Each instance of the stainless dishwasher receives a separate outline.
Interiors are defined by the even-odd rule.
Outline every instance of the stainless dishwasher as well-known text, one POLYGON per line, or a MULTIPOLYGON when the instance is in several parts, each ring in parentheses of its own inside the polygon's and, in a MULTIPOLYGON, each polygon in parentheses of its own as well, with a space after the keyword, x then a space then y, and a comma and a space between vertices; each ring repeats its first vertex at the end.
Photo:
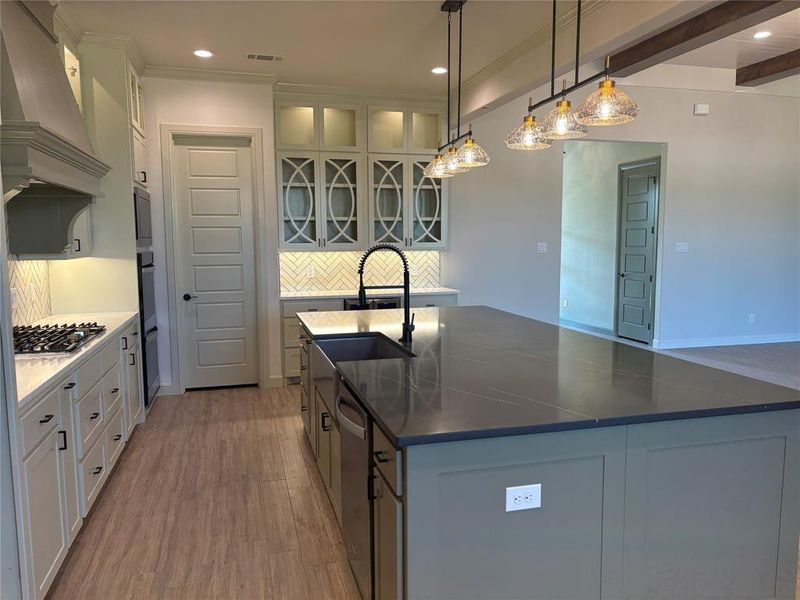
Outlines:
POLYGON ((354 396, 344 381, 340 381, 336 402, 336 417, 340 425, 341 435, 342 524, 344 543, 349 561, 362 598, 368 600, 372 599, 372 584, 371 525, 372 521, 370 491, 371 423, 369 415, 354 396))

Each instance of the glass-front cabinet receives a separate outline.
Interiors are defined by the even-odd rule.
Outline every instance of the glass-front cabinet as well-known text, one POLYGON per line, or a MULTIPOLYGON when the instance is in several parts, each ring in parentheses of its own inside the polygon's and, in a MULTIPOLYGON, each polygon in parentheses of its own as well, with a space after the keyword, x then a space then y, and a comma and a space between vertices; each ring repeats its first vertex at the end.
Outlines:
POLYGON ((276 165, 279 206, 280 249, 297 251, 362 250, 375 243, 390 243, 406 249, 444 249, 447 244, 447 212, 446 183, 425 177, 423 172, 445 133, 443 108, 418 103, 398 104, 374 104, 354 98, 284 94, 275 101, 275 121, 276 165))
POLYGON ((369 184, 370 202, 369 227, 370 243, 391 243, 403 248, 434 249, 446 249, 447 198, 443 180, 425 177, 423 172, 431 156, 415 156, 377 155, 369 154, 369 184))
POLYGON ((356 154, 312 153, 304 152, 279 152, 278 173, 280 206, 281 248, 296 250, 352 250, 365 248, 364 222, 365 204, 363 196, 363 158, 356 154))

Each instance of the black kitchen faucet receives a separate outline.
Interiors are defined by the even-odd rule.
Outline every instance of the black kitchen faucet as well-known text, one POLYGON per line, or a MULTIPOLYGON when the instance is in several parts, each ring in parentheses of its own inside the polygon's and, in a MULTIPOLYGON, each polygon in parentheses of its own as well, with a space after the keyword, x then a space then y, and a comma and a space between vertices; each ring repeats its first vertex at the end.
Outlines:
POLYGON ((415 328, 413 321, 413 317, 410 313, 410 278, 407 258, 403 252, 391 244, 381 243, 373 246, 366 250, 360 259, 358 268, 359 280, 359 294, 358 292, 359 303, 362 307, 366 305, 366 289, 396 289, 403 288, 403 298, 404 318, 401 341, 405 344, 410 344, 412 340, 412 333, 415 328), (365 286, 363 280, 364 268, 367 258, 373 253, 381 250, 385 250, 394 252, 398 254, 402 260, 403 266, 403 285, 387 285, 365 286))

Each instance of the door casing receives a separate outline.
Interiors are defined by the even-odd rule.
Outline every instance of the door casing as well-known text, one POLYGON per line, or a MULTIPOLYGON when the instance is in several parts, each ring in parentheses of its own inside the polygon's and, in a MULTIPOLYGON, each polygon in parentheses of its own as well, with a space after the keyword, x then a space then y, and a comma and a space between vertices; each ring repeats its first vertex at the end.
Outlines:
POLYGON ((252 196, 254 224, 256 295, 257 321, 258 375, 259 385, 265 387, 273 384, 268 371, 269 309, 268 254, 266 234, 265 189, 263 161, 262 130, 258 128, 165 124, 160 124, 160 131, 162 154, 162 173, 163 201, 166 239, 166 268, 169 315, 170 355, 173 386, 162 386, 162 393, 184 393, 186 386, 180 366, 179 332, 178 328, 177 283, 175 273, 178 240, 175 231, 177 208, 175 204, 177 196, 174 168, 176 137, 180 137, 185 141, 187 137, 196 136, 199 140, 220 139, 246 139, 251 147, 252 196))

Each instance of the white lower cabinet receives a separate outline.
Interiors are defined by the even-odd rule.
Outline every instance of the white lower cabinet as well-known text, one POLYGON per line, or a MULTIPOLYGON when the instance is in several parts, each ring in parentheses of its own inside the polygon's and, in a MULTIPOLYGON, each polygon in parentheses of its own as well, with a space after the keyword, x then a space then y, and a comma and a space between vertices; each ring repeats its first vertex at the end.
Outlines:
POLYGON ((23 462, 24 494, 24 510, 27 514, 26 543, 28 552, 27 561, 31 573, 28 580, 33 584, 30 596, 36 599, 44 597, 55 576, 68 548, 64 524, 64 471, 59 454, 61 437, 54 422, 52 428, 41 443, 23 462))
MULTIPOLYGON (((25 599, 36 600, 44 598, 82 524, 120 455, 133 427, 143 416, 139 343, 129 346, 121 336, 98 349, 56 386, 44 392, 20 413, 15 422, 20 490, 19 529, 23 548, 21 570, 25 599)), ((134 324, 126 332, 139 330, 134 324)))

